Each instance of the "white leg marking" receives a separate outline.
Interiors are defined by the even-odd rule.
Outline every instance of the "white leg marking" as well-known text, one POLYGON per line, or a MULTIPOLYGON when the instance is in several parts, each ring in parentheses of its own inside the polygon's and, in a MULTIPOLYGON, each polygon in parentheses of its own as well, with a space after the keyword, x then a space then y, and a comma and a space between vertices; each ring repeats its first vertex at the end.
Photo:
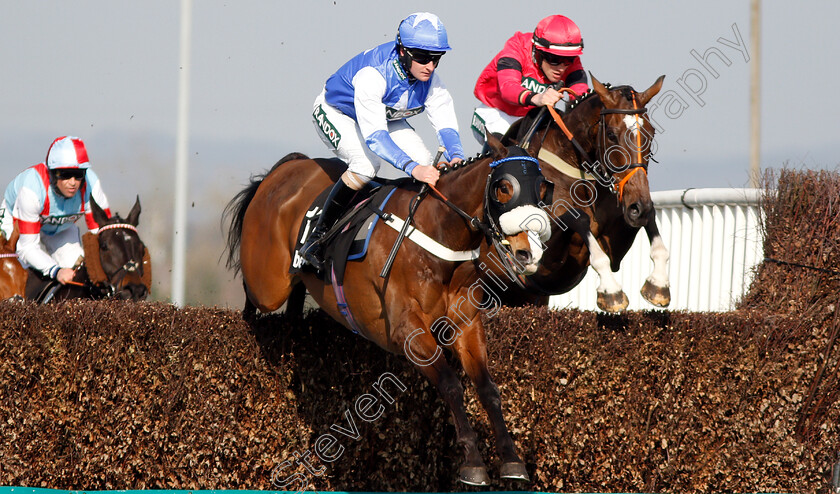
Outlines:
POLYGON ((662 240, 661 236, 658 235, 652 239, 651 244, 650 257, 653 262, 653 270, 647 281, 658 287, 669 287, 669 280, 667 267, 669 259, 669 253, 662 240))
POLYGON ((601 248, 594 236, 589 232, 586 238, 588 247, 590 252, 590 264, 598 274, 600 279, 600 283, 596 292, 614 294, 624 291, 614 276, 610 266, 610 259, 601 248))

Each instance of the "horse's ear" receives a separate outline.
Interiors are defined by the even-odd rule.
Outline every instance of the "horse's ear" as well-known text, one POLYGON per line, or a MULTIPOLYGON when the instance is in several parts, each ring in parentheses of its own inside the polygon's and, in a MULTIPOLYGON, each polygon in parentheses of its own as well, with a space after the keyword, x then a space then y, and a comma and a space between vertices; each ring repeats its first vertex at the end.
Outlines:
POLYGON ((90 199, 91 209, 94 221, 100 226, 101 226, 107 223, 109 219, 107 215, 104 211, 96 202, 95 198, 91 194, 90 199))
POLYGON ((135 204, 132 208, 127 217, 126 221, 130 224, 136 227, 139 223, 139 217, 141 209, 139 198, 139 194, 136 198, 135 204))
POLYGON ((526 150, 531 157, 537 157, 540 149, 543 143, 538 139, 531 139, 528 145, 528 149, 526 150))
POLYGON ((606 87, 590 72, 589 74, 592 82, 593 89, 597 95, 598 94, 605 106, 615 107, 617 104, 616 97, 613 96, 606 87))
POLYGON ((638 96, 638 101, 640 106, 644 107, 650 100, 654 96, 661 90, 664 81, 665 75, 661 75, 654 83, 654 84, 638 96))
POLYGON ((503 157, 507 155, 507 151, 505 147, 499 139, 494 135, 490 132, 486 132, 485 138, 487 143, 489 146, 493 156, 497 158, 503 157))

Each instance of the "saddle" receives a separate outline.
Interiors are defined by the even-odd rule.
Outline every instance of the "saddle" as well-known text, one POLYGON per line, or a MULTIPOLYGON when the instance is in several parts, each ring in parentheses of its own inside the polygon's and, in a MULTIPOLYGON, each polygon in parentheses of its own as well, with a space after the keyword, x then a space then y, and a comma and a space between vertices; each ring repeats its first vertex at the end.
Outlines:
MULTIPOLYGON (((388 216, 382 210, 396 189, 411 179, 400 179, 383 183, 371 182, 372 187, 367 187, 361 191, 362 197, 351 210, 344 214, 330 231, 323 237, 325 265, 330 266, 331 276, 325 276, 326 272, 318 275, 327 281, 342 285, 347 262, 363 260, 366 255, 371 236, 379 220, 388 216)), ((330 189, 329 186, 316 198, 307 210, 299 230, 292 263, 289 272, 293 274, 312 269, 299 254, 304 242, 317 222, 330 189)))

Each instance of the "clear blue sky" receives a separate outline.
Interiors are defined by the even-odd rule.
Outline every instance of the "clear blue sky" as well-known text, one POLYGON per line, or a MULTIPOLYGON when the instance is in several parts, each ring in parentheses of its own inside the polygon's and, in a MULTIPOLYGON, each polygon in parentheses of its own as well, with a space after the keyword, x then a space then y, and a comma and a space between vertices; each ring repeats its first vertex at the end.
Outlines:
MULTIPOLYGON (((471 89, 479 72, 515 30, 530 31, 539 19, 553 13, 565 13, 580 25, 585 41, 584 66, 601 80, 643 89, 665 73, 665 88, 687 103, 678 118, 654 113, 664 132, 657 134, 658 153, 650 174, 653 190, 748 185, 749 65, 756 59, 750 43, 749 1, 672 2, 667 0, 579 2, 562 6, 556 2, 531 1, 514 6, 509 2, 391 1, 237 1, 199 0, 194 2, 190 126, 190 198, 201 208, 216 211, 220 197, 231 197, 251 173, 260 172, 291 150, 328 157, 310 122, 311 103, 325 80, 342 62, 364 49, 392 39, 398 22, 412 11, 427 10, 439 15, 448 29, 454 51, 443 58, 438 71, 454 96, 467 152, 479 150, 467 127, 475 102, 471 89), (690 52, 704 53, 714 46, 731 64, 713 56, 709 62, 719 77, 713 77, 690 52), (698 102, 678 82, 706 86, 698 102), (736 42, 739 31, 747 56, 718 39, 736 42)), ((4 151, 0 169, 7 180, 20 169, 42 160, 49 142, 58 135, 75 134, 86 140, 93 163, 107 187, 118 189, 131 198, 113 200, 127 210, 135 193, 172 188, 168 173, 175 157, 174 140, 177 113, 179 4, 176 0, 41 2, 0 1, 0 145, 4 151)), ((797 4, 770 2, 763 4, 762 166, 792 165, 833 169, 840 161, 834 148, 838 104, 832 95, 838 78, 837 57, 840 3, 807 1, 797 4)), ((410 119, 435 147, 424 115, 410 119)))

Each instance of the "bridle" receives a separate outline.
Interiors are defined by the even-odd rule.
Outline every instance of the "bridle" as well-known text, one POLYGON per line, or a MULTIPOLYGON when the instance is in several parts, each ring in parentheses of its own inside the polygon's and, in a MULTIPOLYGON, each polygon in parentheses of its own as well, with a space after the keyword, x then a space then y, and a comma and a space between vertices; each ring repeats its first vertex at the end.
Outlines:
POLYGON ((611 114, 633 115, 636 121, 635 138, 635 148, 631 162, 624 170, 631 170, 627 175, 620 180, 617 185, 611 188, 612 192, 618 191, 618 198, 619 202, 622 200, 624 188, 628 181, 641 169, 647 176, 648 162, 642 158, 642 152, 641 133, 642 127, 638 116, 647 113, 646 107, 638 108, 634 92, 631 92, 631 98, 633 105, 633 109, 609 109, 605 108, 600 111, 599 127, 599 132, 602 138, 597 142, 599 156, 605 156, 607 148, 606 139, 606 127, 605 116, 611 114))
MULTIPOLYGON (((598 157, 605 157, 608 149, 606 138, 606 115, 615 114, 634 115, 636 120, 636 143, 634 155, 630 163, 625 170, 632 170, 627 175, 617 182, 609 171, 607 166, 600 161, 592 158, 575 137, 565 124, 556 110, 552 106, 547 107, 552 118, 583 158, 581 168, 586 172, 596 177, 598 182, 606 186, 613 194, 617 194, 619 203, 622 199, 624 188, 629 181, 640 169, 647 175, 648 162, 642 158, 641 133, 641 123, 638 116, 647 113, 646 107, 639 108, 635 98, 635 93, 631 92, 631 98, 633 105, 633 109, 601 109, 598 122, 600 139, 596 140, 596 152, 598 157)), ((560 92, 568 92, 576 96, 575 92, 567 88, 562 88, 560 92)))
MULTIPOLYGON (((106 289, 107 296, 111 296, 116 293, 117 289, 127 274, 136 272, 140 265, 139 261, 129 258, 128 261, 118 268, 110 275, 106 275, 108 279, 101 283, 106 289)), ((116 223, 105 225, 99 228, 99 233, 107 230, 120 229, 129 230, 138 233, 136 226, 126 223, 116 223)))
MULTIPOLYGON (((489 198, 492 174, 488 177, 485 187, 483 211, 486 219, 483 223, 477 216, 471 216, 453 203, 437 189, 433 185, 425 184, 443 202, 457 214, 466 220, 473 230, 480 230, 485 236, 494 248, 500 259, 503 267, 511 279, 515 281, 520 288, 525 288, 523 277, 519 273, 518 264, 510 250, 509 243, 505 240, 500 228, 490 211, 490 203, 489 198)), ((534 163, 539 167, 539 161, 535 158, 526 155, 524 156, 509 156, 492 161, 489 165, 492 170, 499 165, 511 161, 525 161, 534 163)), ((472 162, 466 162, 462 165, 443 168, 442 172, 452 170, 464 166, 472 162)))

